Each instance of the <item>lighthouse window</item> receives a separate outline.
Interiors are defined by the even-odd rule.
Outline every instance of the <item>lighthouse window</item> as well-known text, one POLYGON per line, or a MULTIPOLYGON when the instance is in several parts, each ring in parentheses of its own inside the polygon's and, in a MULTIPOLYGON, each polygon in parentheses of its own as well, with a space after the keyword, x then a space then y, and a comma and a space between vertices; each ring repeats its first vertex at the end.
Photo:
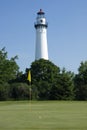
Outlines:
POLYGON ((40 22, 43 22, 43 20, 40 20, 40 22))

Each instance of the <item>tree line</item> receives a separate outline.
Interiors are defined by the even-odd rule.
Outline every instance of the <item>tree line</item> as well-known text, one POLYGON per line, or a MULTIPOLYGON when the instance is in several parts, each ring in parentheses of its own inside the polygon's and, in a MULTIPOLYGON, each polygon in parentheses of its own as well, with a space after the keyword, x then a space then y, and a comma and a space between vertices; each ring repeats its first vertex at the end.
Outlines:
POLYGON ((30 68, 26 68, 25 73, 19 71, 19 65, 18 67, 16 60, 19 58, 16 56, 9 59, 8 58, 8 54, 5 49, 6 48, 2 48, 0 51, 0 100, 26 100, 31 98, 33 100, 87 100, 87 61, 83 62, 81 62, 79 67, 78 70, 78 74, 74 74, 73 72, 69 71, 68 72, 65 68, 61 69, 53 63, 51 61, 42 59, 32 62, 30 68), (28 72, 30 71, 31 73, 31 83, 27 80, 28 72))

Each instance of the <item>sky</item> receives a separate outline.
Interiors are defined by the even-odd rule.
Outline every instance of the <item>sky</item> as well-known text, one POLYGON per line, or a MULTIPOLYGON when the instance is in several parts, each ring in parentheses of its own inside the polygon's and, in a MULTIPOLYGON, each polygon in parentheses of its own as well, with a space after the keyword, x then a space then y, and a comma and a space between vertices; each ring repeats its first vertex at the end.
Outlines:
POLYGON ((68 71, 75 72, 73 73, 78 73, 78 69, 80 65, 81 62, 84 61, 83 62, 87 60, 87 0, 0 0, 0 48, 1 50, 4 46, 5 47, 7 52, 8 52, 8 58, 14 57, 14 56, 18 55, 19 59, 18 58, 17 63, 19 66, 21 71, 25 72, 25 69, 30 67, 30 66, 35 60, 35 47, 36 35, 36 31, 34 27, 34 23, 36 20, 37 13, 41 8, 45 13, 45 15, 48 22, 47 35, 48 46, 49 60, 62 69, 63 67, 68 71))

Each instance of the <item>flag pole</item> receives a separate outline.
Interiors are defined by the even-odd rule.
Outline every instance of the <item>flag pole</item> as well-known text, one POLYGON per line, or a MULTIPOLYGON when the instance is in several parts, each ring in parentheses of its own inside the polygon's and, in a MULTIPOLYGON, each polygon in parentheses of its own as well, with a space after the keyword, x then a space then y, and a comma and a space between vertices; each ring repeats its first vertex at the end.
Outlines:
POLYGON ((31 100, 31 90, 32 92, 31 87, 31 71, 29 69, 27 78, 30 88, 29 87, 29 92, 30 102, 31 100))
POLYGON ((32 91, 31 86, 31 82, 30 84, 29 92, 30 98, 30 103, 31 101, 32 91))

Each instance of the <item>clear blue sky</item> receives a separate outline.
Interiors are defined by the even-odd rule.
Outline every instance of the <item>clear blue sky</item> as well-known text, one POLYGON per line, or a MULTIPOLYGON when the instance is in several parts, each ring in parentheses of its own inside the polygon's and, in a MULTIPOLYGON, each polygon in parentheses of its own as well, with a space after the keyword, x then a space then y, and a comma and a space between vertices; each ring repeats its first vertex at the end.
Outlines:
POLYGON ((47 20, 49 24, 48 31, 48 40, 49 60, 51 61, 62 69, 64 66, 68 72, 68 70, 77 73, 77 70, 80 65, 81 61, 86 61, 87 59, 87 0, 0 0, 0 50, 2 47, 6 47, 6 50, 8 53, 9 58, 14 57, 12 56, 18 55, 19 58, 17 62, 19 66, 21 71, 25 71, 26 67, 30 67, 31 63, 35 60, 35 32, 34 23, 36 19, 36 14, 39 10, 41 8, 43 9, 46 15, 47 20))

